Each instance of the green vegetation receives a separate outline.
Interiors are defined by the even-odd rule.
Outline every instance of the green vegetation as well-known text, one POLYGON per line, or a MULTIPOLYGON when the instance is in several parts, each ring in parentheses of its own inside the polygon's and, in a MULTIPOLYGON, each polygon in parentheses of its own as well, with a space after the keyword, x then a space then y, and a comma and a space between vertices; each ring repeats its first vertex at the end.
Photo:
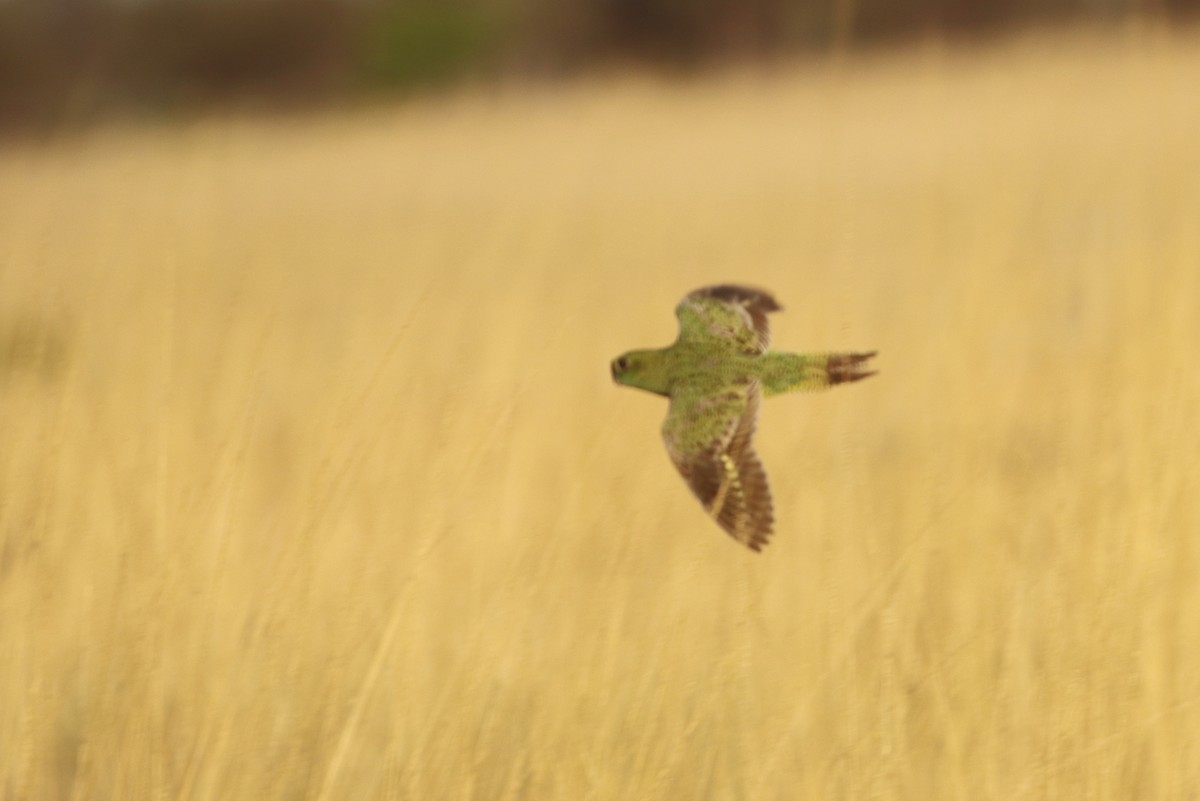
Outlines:
POLYGON ((478 73, 497 52, 500 44, 500 26, 481 10, 428 2, 420 5, 397 4, 380 12, 364 28, 362 34, 360 75, 367 85, 373 87, 411 88, 441 84, 473 71, 478 73))

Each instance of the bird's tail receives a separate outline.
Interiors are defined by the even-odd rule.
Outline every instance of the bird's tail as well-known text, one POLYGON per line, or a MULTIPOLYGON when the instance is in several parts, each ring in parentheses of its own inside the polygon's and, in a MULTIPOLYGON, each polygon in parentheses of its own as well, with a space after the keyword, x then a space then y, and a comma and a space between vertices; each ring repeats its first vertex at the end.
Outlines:
POLYGON ((868 369, 867 361, 876 355, 876 351, 862 353, 830 353, 810 354, 768 353, 761 357, 763 369, 760 377, 765 395, 771 395, 794 391, 809 391, 827 388, 837 384, 855 381, 874 375, 876 371, 868 369))

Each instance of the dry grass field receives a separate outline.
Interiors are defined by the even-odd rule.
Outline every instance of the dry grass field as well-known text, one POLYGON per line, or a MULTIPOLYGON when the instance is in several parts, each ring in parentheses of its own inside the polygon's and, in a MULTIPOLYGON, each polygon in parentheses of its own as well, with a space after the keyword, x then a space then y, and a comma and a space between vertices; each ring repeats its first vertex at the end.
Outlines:
POLYGON ((235 118, 110 126, 44 143, 9 143, 0 150, 0 799, 1065 799, 1198 799, 1200 777, 1200 34, 1140 28, 1023 37, 974 50, 937 46, 676 81, 617 75, 564 85, 491 90, 317 117, 235 118), (758 444, 776 493, 777 535, 761 556, 740 547, 711 523, 670 466, 658 435, 664 401, 610 384, 608 360, 624 349, 670 342, 675 301, 689 289, 723 279, 763 285, 783 301, 773 340, 782 350, 879 348, 879 377, 826 393, 775 397, 764 404, 758 444))

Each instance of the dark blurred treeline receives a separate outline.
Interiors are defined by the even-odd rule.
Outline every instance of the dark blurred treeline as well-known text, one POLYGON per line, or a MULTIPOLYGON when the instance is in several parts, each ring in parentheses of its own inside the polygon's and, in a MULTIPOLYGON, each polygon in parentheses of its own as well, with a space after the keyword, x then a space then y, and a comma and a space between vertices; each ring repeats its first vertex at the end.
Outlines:
POLYGON ((1199 0, 736 0, 0 0, 0 127, 73 123, 112 109, 165 111, 246 98, 280 104, 305 103, 363 93, 420 89, 466 77, 518 73, 557 74, 612 60, 632 60, 684 67, 730 58, 765 57, 803 50, 840 49, 935 32, 951 35, 979 35, 1047 20, 1121 20, 1138 14, 1178 19, 1200 13, 1199 0))

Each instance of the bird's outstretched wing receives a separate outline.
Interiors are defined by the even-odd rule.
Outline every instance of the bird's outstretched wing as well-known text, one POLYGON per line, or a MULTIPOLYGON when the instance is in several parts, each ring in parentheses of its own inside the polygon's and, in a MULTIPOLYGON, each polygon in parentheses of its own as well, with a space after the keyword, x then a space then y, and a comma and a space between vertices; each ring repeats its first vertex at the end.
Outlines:
POLYGON ((679 391, 672 394, 669 412, 662 431, 667 450, 674 464, 708 512, 729 534, 757 552, 767 543, 773 524, 773 507, 766 474, 752 444, 760 397, 758 381, 745 380, 730 384, 716 391, 679 391))
POLYGON ((768 349, 770 339, 767 314, 782 309, 771 295, 761 290, 737 285, 718 285, 694 290, 682 299, 675 309, 680 323, 679 342, 689 344, 699 344, 751 354, 762 353, 768 349))

